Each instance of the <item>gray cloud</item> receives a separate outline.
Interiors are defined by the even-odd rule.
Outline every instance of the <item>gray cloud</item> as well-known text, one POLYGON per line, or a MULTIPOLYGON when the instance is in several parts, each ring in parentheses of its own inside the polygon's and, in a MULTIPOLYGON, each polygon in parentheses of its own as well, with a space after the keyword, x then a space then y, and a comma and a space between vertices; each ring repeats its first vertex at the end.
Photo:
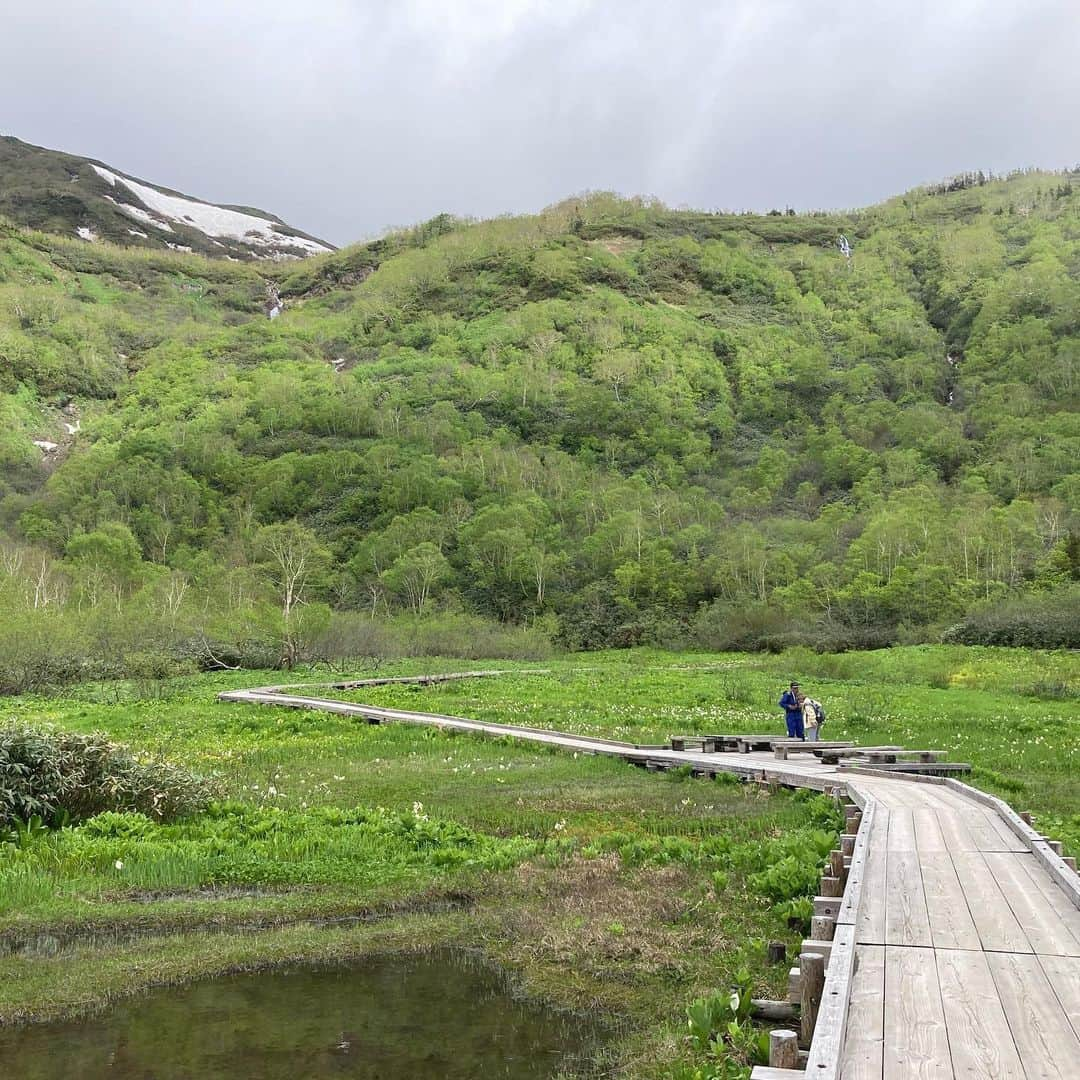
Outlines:
POLYGON ((0 40, 0 123, 4 132, 43 145, 100 158, 120 169, 207 199, 260 206, 339 244, 447 211, 480 216, 535 209, 587 188, 609 188, 703 208, 846 207, 874 202, 918 183, 968 168, 1055 167, 1080 161, 1080 6, 1073 0, 908 0, 668 0, 315 0, 287 5, 274 0, 194 0, 176 6, 139 0, 40 0, 4 17, 0 40))

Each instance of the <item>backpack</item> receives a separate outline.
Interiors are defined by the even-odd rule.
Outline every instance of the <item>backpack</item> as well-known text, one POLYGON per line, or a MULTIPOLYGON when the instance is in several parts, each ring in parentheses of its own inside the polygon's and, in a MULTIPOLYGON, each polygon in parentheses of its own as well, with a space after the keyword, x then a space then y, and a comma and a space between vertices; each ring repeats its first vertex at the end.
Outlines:
POLYGON ((818 725, 824 724, 826 717, 824 708, 820 703, 815 701, 812 705, 818 725))

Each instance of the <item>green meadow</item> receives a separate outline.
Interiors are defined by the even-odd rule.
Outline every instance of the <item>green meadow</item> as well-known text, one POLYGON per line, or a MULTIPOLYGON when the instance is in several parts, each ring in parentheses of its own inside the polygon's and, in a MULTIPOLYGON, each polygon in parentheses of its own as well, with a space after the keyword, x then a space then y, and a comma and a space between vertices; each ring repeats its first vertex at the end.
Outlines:
MULTIPOLYGON (((526 996, 605 1017, 616 1031, 601 1067, 611 1074, 684 1080, 743 1076, 760 1054, 760 1032, 745 1017, 749 996, 784 997, 787 969, 764 963, 767 940, 800 941, 820 870, 841 822, 834 803, 815 795, 638 770, 624 763, 473 736, 304 711, 216 702, 220 690, 281 681, 281 673, 227 673, 153 681, 82 684, 57 695, 4 699, 5 721, 106 734, 148 760, 164 759, 208 780, 201 810, 167 822, 142 813, 109 811, 59 828, 16 827, 0 846, 0 1022, 34 1021, 85 1012, 156 985, 299 963, 344 963, 368 955, 449 947, 481 952, 508 967, 526 996)), ((1080 663, 1074 653, 934 646, 854 654, 674 654, 640 650, 568 656, 541 664, 490 662, 511 674, 428 686, 383 686, 334 695, 379 704, 651 743, 683 733, 780 730, 780 690, 794 676, 828 708, 827 736, 939 749, 974 766, 972 782, 1035 814, 1040 828, 1080 852, 1080 786, 1075 782, 1080 721, 1080 663)), ((435 659, 385 664, 350 676, 459 670, 462 661, 435 659)), ((295 673, 294 682, 326 680, 323 671, 295 673)))

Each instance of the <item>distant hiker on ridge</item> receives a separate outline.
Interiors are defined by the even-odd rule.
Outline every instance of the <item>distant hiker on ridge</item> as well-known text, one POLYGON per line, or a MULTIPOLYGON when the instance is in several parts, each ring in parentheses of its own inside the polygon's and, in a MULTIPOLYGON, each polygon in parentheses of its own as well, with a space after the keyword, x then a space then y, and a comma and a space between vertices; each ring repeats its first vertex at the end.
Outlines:
POLYGON ((796 681, 792 681, 788 690, 784 692, 779 701, 779 706, 785 710, 785 715, 788 737, 805 740, 802 697, 800 690, 800 684, 796 681))

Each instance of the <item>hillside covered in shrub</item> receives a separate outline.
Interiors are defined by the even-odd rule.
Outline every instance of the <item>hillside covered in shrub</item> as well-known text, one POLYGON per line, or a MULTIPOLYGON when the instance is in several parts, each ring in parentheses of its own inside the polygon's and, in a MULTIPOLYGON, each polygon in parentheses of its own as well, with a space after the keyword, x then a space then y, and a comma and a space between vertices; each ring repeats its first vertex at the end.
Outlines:
POLYGON ((842 648, 936 639, 1043 645, 1080 644, 1080 196, 1069 174, 1027 173, 996 181, 974 176, 844 215, 731 215, 673 211, 654 203, 588 194, 533 216, 474 223, 446 218, 328 255, 274 268, 84 244, 9 227, 0 228, 0 457, 4 679, 11 686, 67 677, 68 669, 279 661, 371 651, 442 628, 463 641, 492 622, 509 627, 508 650, 550 639, 579 649, 646 642, 760 649, 796 643, 842 648), (279 318, 265 317, 268 279, 286 303, 279 318))

